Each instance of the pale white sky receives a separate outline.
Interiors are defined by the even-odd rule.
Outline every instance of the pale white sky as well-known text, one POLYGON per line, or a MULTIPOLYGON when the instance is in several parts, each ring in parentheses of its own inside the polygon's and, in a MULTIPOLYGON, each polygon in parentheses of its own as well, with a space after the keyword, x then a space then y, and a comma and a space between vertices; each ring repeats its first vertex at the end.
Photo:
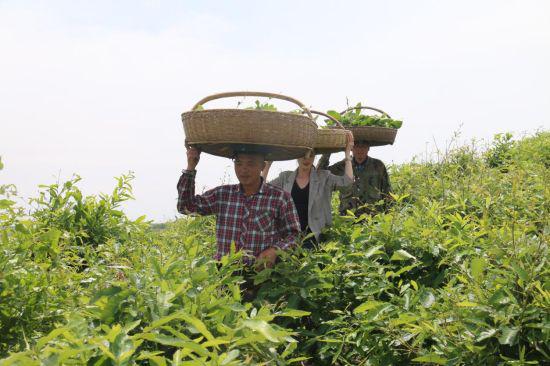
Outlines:
MULTIPOLYGON (((393 147, 372 148, 372 155, 390 164, 409 161, 415 156, 433 148, 435 140, 442 147, 460 127, 463 139, 490 139, 497 132, 528 132, 550 127, 550 0, 434 1, 232 1, 0 1, 0 152, 6 168, 0 172, 0 183, 15 183, 24 197, 36 195, 38 184, 51 183, 77 173, 83 177, 81 186, 86 193, 110 192, 114 185, 113 177, 132 169, 136 175, 134 185, 136 200, 125 206, 132 218, 143 214, 161 222, 176 217, 176 183, 185 160, 180 114, 208 94, 233 90, 260 90, 288 94, 319 110, 344 108, 346 100, 376 106, 405 122, 393 147)), ((198 168, 198 187, 211 187, 234 179, 230 160, 204 156, 198 168)), ((295 167, 294 161, 274 165, 273 171, 295 167)), ((225 105, 235 105, 237 100, 230 100, 225 105)), ((282 102, 281 109, 292 107, 282 102)))

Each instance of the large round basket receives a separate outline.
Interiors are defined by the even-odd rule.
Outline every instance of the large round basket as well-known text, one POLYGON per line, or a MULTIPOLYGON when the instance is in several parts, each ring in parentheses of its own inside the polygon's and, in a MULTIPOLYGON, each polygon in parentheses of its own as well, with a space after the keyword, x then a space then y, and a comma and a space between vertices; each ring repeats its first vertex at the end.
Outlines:
POLYGON ((336 126, 332 128, 325 129, 321 129, 321 128, 317 130, 317 135, 314 147, 316 153, 320 154, 324 154, 340 152, 345 150, 347 142, 346 134, 346 130, 338 120, 331 116, 322 112, 311 110, 311 113, 323 116, 328 118, 334 122, 336 126))
POLYGON ((194 106, 192 111, 183 113, 182 120, 187 144, 198 148, 207 153, 219 156, 232 158, 239 152, 262 153, 266 160, 289 160, 303 156, 313 148, 317 131, 317 127, 308 109, 300 102, 290 97, 276 94, 260 92, 230 92, 209 96, 201 100, 194 106), (205 103, 211 100, 234 96, 259 96, 283 99, 297 104, 307 115, 274 111, 246 109, 222 109, 198 110, 205 103))
MULTIPOLYGON (((393 145, 397 133, 397 129, 377 126, 345 126, 353 133, 355 142, 366 142, 370 146, 393 145)), ((355 107, 349 108, 340 113, 343 114, 354 109, 367 109, 376 111, 389 118, 392 118, 387 113, 379 109, 371 107, 362 106, 360 107, 355 107)))

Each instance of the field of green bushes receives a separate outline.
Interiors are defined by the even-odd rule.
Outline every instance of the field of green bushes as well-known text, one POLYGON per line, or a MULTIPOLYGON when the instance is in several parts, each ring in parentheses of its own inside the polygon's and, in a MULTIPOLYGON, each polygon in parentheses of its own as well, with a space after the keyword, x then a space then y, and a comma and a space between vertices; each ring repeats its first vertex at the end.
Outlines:
POLYGON ((550 197, 550 132, 541 132, 515 141, 509 134, 498 135, 486 149, 464 144, 438 153, 434 158, 390 167, 395 201, 387 211, 371 217, 335 217, 335 224, 327 233, 328 240, 315 250, 282 253, 283 260, 276 267, 255 274, 258 296, 251 302, 244 302, 239 287, 239 252, 223 258, 220 264, 211 259, 215 243, 213 218, 184 218, 154 228, 143 218, 131 221, 120 208, 131 197, 131 174, 118 178, 113 193, 85 197, 78 188, 79 177, 63 183, 40 186, 41 194, 32 200, 32 210, 20 208, 15 186, 0 185, 0 365, 425 365, 548 365, 550 361, 550 282, 548 256, 550 197))

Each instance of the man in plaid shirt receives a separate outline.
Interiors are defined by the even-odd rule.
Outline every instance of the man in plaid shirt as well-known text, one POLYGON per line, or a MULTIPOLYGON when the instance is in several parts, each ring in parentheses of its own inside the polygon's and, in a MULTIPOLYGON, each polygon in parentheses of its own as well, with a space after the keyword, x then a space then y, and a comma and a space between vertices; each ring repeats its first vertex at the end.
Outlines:
POLYGON ((290 194, 279 188, 263 182, 260 174, 265 164, 263 156, 251 153, 238 153, 234 160, 235 172, 240 183, 236 185, 223 185, 210 190, 201 195, 195 195, 195 170, 200 158, 200 151, 191 147, 187 149, 187 169, 183 171, 177 185, 178 193, 178 199, 177 208, 180 213, 197 213, 203 215, 216 215, 217 259, 228 253, 232 242, 234 242, 237 250, 241 250, 254 257, 259 263, 264 261, 267 266, 273 266, 277 257, 277 248, 284 250, 295 244, 300 232, 300 226, 298 216, 290 194))

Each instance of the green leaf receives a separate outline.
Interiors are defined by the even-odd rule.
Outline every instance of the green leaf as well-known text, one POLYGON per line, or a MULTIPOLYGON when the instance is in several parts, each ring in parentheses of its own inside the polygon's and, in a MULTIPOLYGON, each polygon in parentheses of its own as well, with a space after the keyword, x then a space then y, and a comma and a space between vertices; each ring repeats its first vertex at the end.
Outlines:
POLYGON ((298 318, 306 316, 310 316, 311 312, 294 309, 287 308, 282 311, 275 314, 277 316, 281 316, 294 318, 298 318))
POLYGON ((41 235, 41 239, 49 244, 49 248, 52 253, 58 253, 59 251, 58 246, 59 240, 62 234, 63 233, 59 230, 55 228, 51 228, 45 233, 41 235))
POLYGON ((165 366, 167 365, 166 360, 165 358, 161 356, 159 352, 152 353, 146 351, 142 352, 141 352, 140 356, 135 359, 140 360, 149 360, 149 365, 156 366, 165 366))
POLYGON ((6 199, 1 199, 0 202, 0 209, 4 209, 8 208, 16 203, 15 202, 15 201, 10 200, 6 199))
POLYGON ((476 339, 476 342, 480 342, 491 337, 497 333, 497 329, 490 329, 486 331, 480 333, 476 339))
POLYGON ((368 312, 366 316, 366 320, 370 321, 374 321, 379 320, 383 317, 384 313, 388 312, 394 308, 392 304, 386 303, 384 303, 378 307, 368 312))
POLYGON ((474 302, 467 301, 463 301, 461 302, 456 303, 456 306, 461 307, 475 307, 480 305, 474 302))
POLYGON ((428 308, 432 306, 435 302, 435 297, 433 293, 429 291, 425 291, 421 294, 420 299, 420 303, 421 303, 423 307, 428 308))
POLYGON ((510 303, 511 300, 509 296, 503 288, 499 289, 494 293, 491 296, 488 301, 492 306, 497 306, 506 304, 510 303))
POLYGON ((220 365, 226 365, 230 363, 230 362, 234 360, 238 357, 240 353, 239 350, 235 349, 231 351, 225 354, 225 353, 220 356, 221 361, 222 361, 220 365))
POLYGON ((194 327, 194 329, 200 333, 206 338, 210 341, 214 340, 215 338, 210 332, 202 321, 199 319, 190 315, 183 311, 179 311, 177 312, 159 319, 154 322, 149 326, 143 329, 145 332, 161 326, 172 321, 176 319, 180 319, 185 321, 194 327))
POLYGON ((501 336, 498 339, 499 343, 503 345, 508 345, 512 346, 512 345, 516 344, 518 334, 520 330, 520 328, 516 327, 503 327, 501 336))
POLYGON ((399 325, 412 323, 417 321, 420 317, 415 315, 409 314, 400 314, 398 318, 396 319, 392 319, 389 323, 393 326, 397 326, 399 325))
POLYGON ((122 288, 117 286, 113 286, 97 291, 89 302, 89 304, 92 304, 99 300, 102 296, 110 297, 122 291, 122 288))
POLYGON ((41 338, 40 338, 36 344, 35 349, 39 351, 50 341, 56 338, 61 335, 69 332, 70 331, 66 328, 59 328, 52 330, 48 335, 41 338))
POLYGON ((482 281, 484 276, 484 272, 486 265, 486 261, 482 258, 473 258, 470 264, 471 273, 473 278, 477 281, 482 281))
POLYGON ((527 282, 529 278, 528 273, 521 267, 516 263, 514 263, 511 265, 515 272, 522 281, 527 282))
POLYGON ((28 366, 39 366, 44 364, 39 361, 35 360, 25 354, 28 352, 22 353, 15 353, 4 359, 0 360, 0 366, 23 366, 21 365, 28 366))
POLYGON ((303 356, 301 357, 293 358, 286 361, 287 364, 297 363, 298 362, 305 361, 311 358, 309 357, 303 357, 303 356))
POLYGON ((373 301, 367 301, 363 303, 354 309, 353 312, 356 314, 360 314, 375 308, 383 304, 385 304, 384 303, 380 301, 376 301, 372 300, 373 301))
POLYGON ((338 120, 339 121, 341 121, 342 117, 339 113, 333 110, 329 110, 328 112, 327 110, 327 114, 332 117, 338 120))
POLYGON ((384 252, 380 250, 383 246, 382 245, 378 245, 370 248, 365 252, 364 256, 367 258, 369 258, 374 255, 383 254, 384 252))
POLYGON ((208 356, 209 354, 208 350, 201 345, 197 343, 183 340, 178 338, 156 333, 144 333, 133 336, 136 339, 142 339, 168 346, 172 346, 181 348, 190 349, 194 352, 200 356, 208 356))
POLYGON ((187 322, 189 323, 198 331, 210 341, 214 340, 215 338, 206 327, 204 323, 199 319, 197 318, 192 316, 184 315, 183 319, 187 322))
POLYGON ((214 347, 218 349, 219 349, 217 346, 230 343, 231 342, 225 339, 217 338, 216 339, 209 341, 203 342, 201 345, 204 347, 214 347))
POLYGON ((447 359, 439 355, 434 353, 431 353, 426 355, 415 358, 412 360, 413 362, 430 363, 434 363, 440 365, 444 365, 447 363, 447 359))
POLYGON ((272 342, 276 343, 280 342, 277 332, 265 321, 261 320, 252 319, 248 319, 243 322, 243 326, 255 331, 259 333, 266 339, 272 342))
POLYGON ((400 250, 395 251, 390 259, 392 261, 402 261, 412 259, 416 259, 415 257, 406 251, 402 249, 398 249, 400 250))

